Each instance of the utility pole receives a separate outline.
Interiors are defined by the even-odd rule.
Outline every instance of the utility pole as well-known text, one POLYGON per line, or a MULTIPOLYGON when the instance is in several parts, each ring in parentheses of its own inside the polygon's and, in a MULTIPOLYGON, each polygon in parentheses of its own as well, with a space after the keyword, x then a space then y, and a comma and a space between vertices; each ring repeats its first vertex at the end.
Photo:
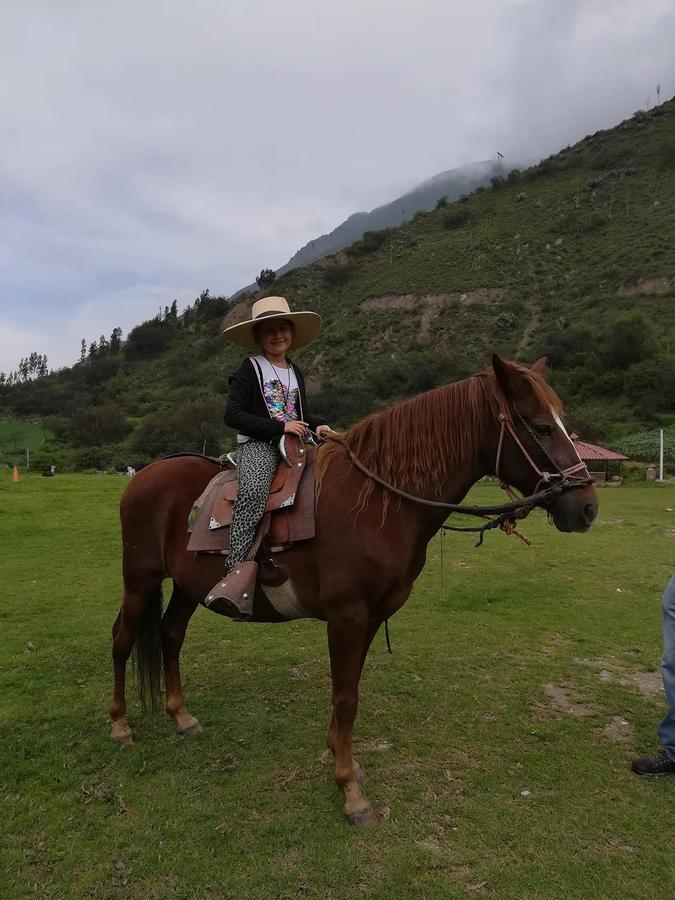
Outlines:
POLYGON ((659 481, 663 483, 664 477, 664 430, 660 428, 660 452, 659 475, 659 481))
POLYGON ((503 154, 498 151, 497 152, 498 161, 497 170, 497 175, 500 176, 502 175, 503 164, 503 160, 504 158, 503 154))
POLYGON ((657 101, 657 105, 661 104, 660 103, 661 84, 659 82, 656 87, 657 101))

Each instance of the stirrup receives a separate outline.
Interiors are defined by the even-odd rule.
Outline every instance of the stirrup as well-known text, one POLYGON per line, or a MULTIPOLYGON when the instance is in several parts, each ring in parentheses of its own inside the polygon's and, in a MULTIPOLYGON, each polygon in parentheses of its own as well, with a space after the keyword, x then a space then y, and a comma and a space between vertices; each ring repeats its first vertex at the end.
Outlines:
POLYGON ((246 621, 251 619, 253 615, 253 605, 257 574, 258 564, 253 560, 240 563, 213 587, 203 602, 208 609, 217 613, 234 619, 246 621))

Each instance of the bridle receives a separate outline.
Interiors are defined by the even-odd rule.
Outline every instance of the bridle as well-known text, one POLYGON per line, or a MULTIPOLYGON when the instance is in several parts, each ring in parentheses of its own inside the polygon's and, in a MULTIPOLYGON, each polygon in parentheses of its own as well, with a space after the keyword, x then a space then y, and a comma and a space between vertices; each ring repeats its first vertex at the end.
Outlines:
POLYGON ((533 492, 535 494, 551 485, 553 479, 560 479, 559 485, 568 485, 567 489, 586 486, 592 482, 586 465, 580 458, 577 464, 561 469, 556 461, 542 443, 533 428, 522 415, 514 403, 512 407, 515 414, 520 422, 551 465, 554 471, 542 470, 535 462, 520 439, 509 416, 503 412, 499 412, 498 419, 500 426, 500 434, 495 465, 495 473, 502 487, 511 498, 516 496, 509 484, 503 480, 500 471, 504 439, 506 431, 518 447, 534 472, 539 478, 533 492))
MULTIPOLYGON (((392 485, 365 466, 341 436, 336 434, 326 435, 325 440, 339 443, 347 453, 355 467, 371 480, 392 493, 417 504, 480 517, 497 516, 480 528, 460 528, 442 526, 451 530, 480 531, 482 536, 485 530, 506 525, 506 530, 512 529, 514 519, 524 518, 536 506, 545 506, 563 493, 573 489, 584 487, 592 483, 587 467, 580 459, 577 464, 562 469, 543 445, 532 428, 513 403, 514 412, 555 471, 542 470, 534 461, 518 436, 510 417, 503 411, 499 412, 500 434, 496 459, 495 472, 503 488, 511 499, 511 503, 489 506, 475 506, 450 503, 418 497, 392 485), (507 432, 521 451, 539 480, 532 494, 519 497, 508 483, 503 480, 500 473, 504 436, 507 432)), ((321 442, 325 438, 312 434, 321 442)))

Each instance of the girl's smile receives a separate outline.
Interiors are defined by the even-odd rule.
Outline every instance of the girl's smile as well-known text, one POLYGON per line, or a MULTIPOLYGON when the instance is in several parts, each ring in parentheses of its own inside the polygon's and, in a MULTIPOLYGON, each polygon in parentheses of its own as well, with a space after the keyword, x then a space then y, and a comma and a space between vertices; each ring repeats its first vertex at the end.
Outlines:
POLYGON ((286 352, 290 349, 293 338, 293 331, 289 322, 282 320, 272 320, 274 321, 260 323, 256 337, 260 345, 266 356, 274 361, 284 361, 286 352))

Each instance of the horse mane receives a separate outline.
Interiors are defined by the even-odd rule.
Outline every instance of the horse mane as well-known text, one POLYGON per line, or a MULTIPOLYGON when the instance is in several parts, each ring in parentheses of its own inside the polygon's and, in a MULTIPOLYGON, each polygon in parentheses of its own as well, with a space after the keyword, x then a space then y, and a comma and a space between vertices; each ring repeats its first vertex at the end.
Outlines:
MULTIPOLYGON (((437 497, 450 472, 475 455, 477 448, 484 445, 487 431, 501 414, 511 419, 510 406, 497 384, 493 369, 489 367, 483 371, 461 381, 438 387, 369 415, 345 431, 340 437, 364 466, 389 483, 417 494, 429 489, 430 484, 435 485, 437 497)), ((526 383, 542 410, 553 410, 562 417, 562 405, 557 395, 542 377, 517 363, 508 361, 526 383)), ((320 492, 324 477, 332 462, 347 455, 344 446, 337 442, 328 442, 319 449, 316 465, 317 497, 320 492)), ((366 477, 357 502, 358 510, 363 509, 376 484, 366 477)), ((391 493, 383 491, 385 517, 391 493)))

